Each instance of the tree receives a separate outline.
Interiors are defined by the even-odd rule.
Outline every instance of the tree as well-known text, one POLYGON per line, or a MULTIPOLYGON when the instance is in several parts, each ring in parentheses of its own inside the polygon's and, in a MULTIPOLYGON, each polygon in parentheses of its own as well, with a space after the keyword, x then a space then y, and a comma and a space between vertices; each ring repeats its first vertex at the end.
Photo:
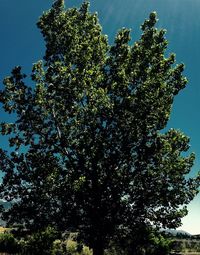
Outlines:
POLYGON ((117 34, 113 45, 109 46, 107 38, 102 32, 96 14, 91 14, 88 10, 89 4, 85 1, 80 8, 64 9, 64 1, 56 0, 51 9, 40 17, 38 24, 46 44, 45 60, 34 63, 31 76, 31 85, 25 85, 25 76, 19 66, 14 68, 11 75, 4 80, 5 89, 1 91, 0 100, 6 112, 15 116, 15 123, 1 123, 1 135, 9 135, 11 152, 0 151, 0 167, 4 173, 3 182, 1 186, 1 198, 13 202, 9 211, 4 210, 3 217, 9 224, 19 223, 34 231, 51 226, 63 231, 78 231, 80 239, 92 248, 95 255, 102 255, 111 238, 117 233, 124 230, 136 234, 144 226, 178 227, 181 223, 181 219, 187 212, 185 205, 189 203, 197 193, 200 178, 186 178, 193 164, 194 154, 184 156, 189 147, 189 138, 177 130, 162 131, 168 122, 174 98, 186 85, 187 81, 183 74, 184 64, 175 65, 175 55, 164 56, 167 46, 164 30, 155 29, 156 14, 152 13, 141 27, 142 35, 140 40, 130 46, 130 30, 123 28, 117 34))

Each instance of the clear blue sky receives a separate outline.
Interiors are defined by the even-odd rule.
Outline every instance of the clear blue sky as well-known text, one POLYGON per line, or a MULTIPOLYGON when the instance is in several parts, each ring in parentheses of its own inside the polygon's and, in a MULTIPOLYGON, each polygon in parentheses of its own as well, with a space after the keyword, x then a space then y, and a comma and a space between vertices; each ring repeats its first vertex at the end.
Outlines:
MULTIPOLYGON (((172 127, 180 129, 191 137, 191 150, 196 153, 196 161, 191 173, 196 174, 200 166, 200 86, 200 17, 199 13, 200 9, 200 0, 114 0, 110 1, 106 0, 91 0, 91 11, 97 11, 104 31, 109 37, 111 43, 117 30, 122 27, 127 27, 132 29, 132 37, 133 41, 139 38, 140 34, 140 25, 152 10, 158 12, 159 21, 158 26, 167 29, 167 38, 169 41, 169 52, 176 52, 178 62, 184 62, 186 66, 185 74, 189 80, 188 87, 179 94, 176 98, 168 127, 172 127)), ((44 45, 40 33, 35 24, 43 11, 49 9, 52 3, 52 0, 36 0, 32 1, 22 0, 0 0, 0 33, 1 37, 0 42, 0 88, 2 88, 2 79, 9 74, 11 69, 16 65, 21 65, 26 73, 30 73, 31 67, 33 63, 42 58, 44 51, 44 45)), ((189 214, 183 221, 183 229, 192 233, 200 233, 200 217, 198 217, 200 212, 200 195, 189 205, 189 214)), ((81 5, 82 0, 69 0, 65 3, 68 7, 81 5)), ((0 138, 0 147, 7 147, 6 138, 0 138)), ((0 109, 0 121, 8 118, 0 109)))

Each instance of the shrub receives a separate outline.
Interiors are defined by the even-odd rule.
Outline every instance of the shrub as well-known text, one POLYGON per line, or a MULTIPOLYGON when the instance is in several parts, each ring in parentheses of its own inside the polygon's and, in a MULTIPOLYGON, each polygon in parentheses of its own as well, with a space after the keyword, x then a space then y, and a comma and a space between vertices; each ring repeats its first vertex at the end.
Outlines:
POLYGON ((149 242, 149 250, 147 247, 147 253, 150 255, 165 255, 170 254, 170 252, 172 248, 172 240, 161 235, 162 234, 155 235, 155 233, 153 233, 150 235, 149 242))
POLYGON ((55 240, 53 244, 53 245, 51 253, 53 255, 62 255, 67 254, 67 249, 66 242, 64 242, 60 240, 55 240))
POLYGON ((39 231, 25 238, 23 238, 19 241, 21 248, 20 254, 36 255, 41 254, 46 255, 50 255, 53 245, 54 240, 56 240, 59 236, 58 232, 54 229, 50 227, 47 227, 45 230, 41 231, 39 231))
POLYGON ((19 250, 19 245, 16 239, 14 238, 13 234, 9 233, 1 233, 0 236, 0 252, 17 253, 19 250))
POLYGON ((73 240, 69 239, 65 241, 57 240, 55 240, 53 244, 52 255, 67 255, 65 254, 72 255, 92 255, 92 251, 87 246, 80 244, 73 240))

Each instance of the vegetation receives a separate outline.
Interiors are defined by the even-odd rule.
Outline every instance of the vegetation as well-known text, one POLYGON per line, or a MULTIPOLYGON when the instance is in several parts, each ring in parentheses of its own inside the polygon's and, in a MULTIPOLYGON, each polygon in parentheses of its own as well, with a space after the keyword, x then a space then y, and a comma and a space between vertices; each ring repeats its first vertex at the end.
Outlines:
POLYGON ((11 233, 1 233, 0 236, 0 252, 17 253, 19 250, 19 245, 17 241, 11 233))
POLYGON ((55 239, 59 238, 60 236, 53 228, 49 227, 45 229, 46 230, 36 232, 31 235, 28 235, 23 238, 22 237, 19 241, 20 248, 20 252, 22 255, 25 254, 35 255, 38 254, 48 255, 52 254, 50 253, 53 247, 53 243, 55 239))
MULTIPOLYGON (((11 233, 5 233, 0 235, 0 252, 8 252, 13 254, 28 255, 46 254, 47 255, 64 255, 68 254, 75 255, 93 255, 92 251, 86 246, 76 241, 77 234, 69 234, 67 238, 63 239, 56 239, 57 232, 51 228, 47 228, 45 231, 39 232, 32 235, 28 235, 24 237, 19 238, 19 235, 16 236, 11 233)), ((152 232, 149 236, 148 244, 146 244, 146 253, 149 255, 163 255, 168 254, 171 247, 172 241, 167 239, 160 235, 156 237, 152 232)), ((121 255, 132 254, 129 249, 131 248, 132 240, 125 240, 123 245, 112 241, 109 248, 105 252, 106 255, 121 255)), ((173 247, 177 246, 173 243, 173 247)))
MULTIPOLYGON (((198 192, 199 178, 186 178, 193 164, 194 154, 186 155, 189 145, 189 138, 178 130, 163 131, 169 119, 174 98, 186 85, 187 81, 183 74, 184 64, 175 65, 175 54, 166 56, 167 41, 165 37, 165 31, 156 29, 156 14, 152 13, 141 27, 142 35, 140 40, 131 45, 130 30, 122 28, 116 36, 114 44, 110 46, 106 36, 102 34, 97 15, 88 11, 89 4, 85 1, 80 8, 64 9, 64 0, 56 0, 51 9, 41 16, 38 23, 46 44, 45 60, 34 63, 31 76, 31 86, 19 66, 14 68, 10 76, 5 78, 4 83, 5 88, 0 92, 0 99, 5 111, 15 117, 15 123, 1 123, 1 135, 9 135, 10 153, 0 149, 0 169, 5 173, 1 187, 1 198, 13 204, 10 209, 2 208, 2 216, 8 225, 21 224, 33 234, 29 242, 37 249, 36 243, 49 247, 50 243, 45 243, 42 238, 49 226, 60 234, 66 231, 78 233, 78 243, 84 243, 92 249, 94 255, 102 255, 112 242, 125 239, 130 241, 130 245, 127 249, 128 254, 140 255, 149 249, 147 245, 165 248, 166 244, 155 230, 160 227, 177 228, 181 223, 181 218, 187 214, 186 206, 198 192)), ((57 237, 51 237, 51 243, 57 237)))
POLYGON ((171 247, 171 249, 177 252, 181 252, 186 254, 189 253, 199 254, 200 252, 200 241, 198 240, 193 239, 189 238, 182 239, 176 238, 174 238, 171 247))
MULTIPOLYGON (((21 237, 15 231, 15 234, 11 234, 12 230, 3 234, 0 234, 0 252, 7 252, 12 254, 29 255, 45 254, 48 255, 64 255, 68 254, 75 255, 93 255, 92 251, 86 246, 78 242, 77 241, 77 234, 68 234, 63 237, 60 236, 61 239, 55 239, 59 237, 58 236, 55 230, 51 228, 47 228, 46 231, 32 235, 28 235, 21 237)), ((190 253, 199 254, 200 252, 200 241, 194 236, 185 236, 184 240, 183 237, 178 235, 176 236, 167 235, 163 233, 158 234, 152 231, 146 236, 147 241, 145 249, 141 249, 141 254, 156 255, 165 255, 173 253, 173 254, 182 253, 186 254, 190 253)), ((112 240, 109 246, 105 251, 105 255, 125 255, 132 254, 132 245, 134 245, 133 240, 124 239, 120 241, 112 240)))
POLYGON ((79 255, 92 255, 92 251, 87 246, 83 245, 79 245, 77 242, 70 239, 66 241, 56 240, 55 240, 53 244, 52 255, 64 254, 79 255))

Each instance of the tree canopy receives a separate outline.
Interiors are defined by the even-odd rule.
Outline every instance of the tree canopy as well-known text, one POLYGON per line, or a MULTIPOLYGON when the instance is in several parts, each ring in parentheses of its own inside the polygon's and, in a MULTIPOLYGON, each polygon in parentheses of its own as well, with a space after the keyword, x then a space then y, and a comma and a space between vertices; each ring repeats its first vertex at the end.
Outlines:
POLYGON ((166 126, 169 119, 174 98, 186 85, 187 81, 183 74, 184 64, 175 64, 175 54, 166 55, 167 43, 164 29, 156 29, 156 13, 151 13, 148 19, 141 26, 142 34, 140 39, 134 43, 131 42, 130 30, 123 28, 117 34, 113 45, 109 45, 107 36, 103 34, 96 13, 89 13, 89 2, 84 2, 80 8, 65 9, 63 0, 56 0, 51 9, 41 16, 37 24, 42 33, 46 46, 45 58, 34 64, 30 78, 26 78, 20 66, 14 68, 10 76, 4 79, 4 88, 0 93, 0 100, 5 111, 15 117, 14 123, 1 123, 1 134, 9 136, 11 151, 0 150, 0 168, 4 173, 3 181, 1 185, 1 198, 13 203, 11 209, 3 211, 3 217, 9 224, 20 223, 34 231, 51 225, 61 231, 75 231, 79 233, 79 238, 91 247, 95 255, 101 255, 112 237, 122 230, 136 234, 144 226, 153 226, 175 228, 180 226, 182 217, 187 214, 186 206, 198 192, 199 177, 191 178, 187 176, 194 162, 194 154, 185 155, 189 148, 189 138, 180 131, 173 129, 166 131, 166 126))

